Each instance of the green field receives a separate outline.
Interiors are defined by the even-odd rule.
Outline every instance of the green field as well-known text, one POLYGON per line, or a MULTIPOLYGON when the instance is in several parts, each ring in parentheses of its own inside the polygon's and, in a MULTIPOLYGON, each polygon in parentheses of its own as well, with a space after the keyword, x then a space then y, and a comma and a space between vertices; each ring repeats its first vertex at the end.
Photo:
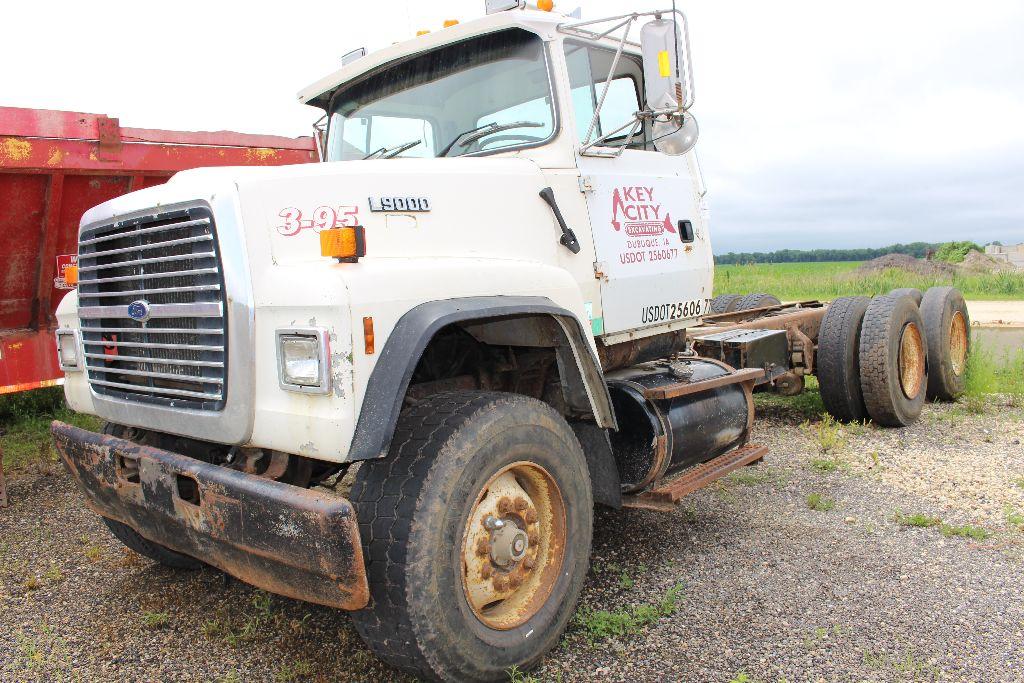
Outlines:
POLYGON ((966 298, 980 300, 1024 300, 1024 273, 1000 273, 958 276, 950 278, 924 277, 896 269, 890 269, 863 277, 853 274, 861 262, 818 262, 812 263, 751 264, 747 265, 716 265, 714 294, 765 292, 773 294, 784 301, 807 299, 829 300, 840 296, 885 294, 895 288, 914 287, 923 290, 933 286, 950 285, 958 287, 966 298))

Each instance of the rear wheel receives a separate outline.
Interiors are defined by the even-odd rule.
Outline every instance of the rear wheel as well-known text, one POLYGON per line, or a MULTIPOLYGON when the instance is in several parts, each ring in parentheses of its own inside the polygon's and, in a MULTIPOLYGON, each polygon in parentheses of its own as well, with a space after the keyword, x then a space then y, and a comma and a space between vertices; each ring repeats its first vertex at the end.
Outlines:
POLYGON ((953 287, 933 287, 926 292, 922 301, 921 311, 927 338, 929 369, 928 398, 944 400, 952 400, 965 391, 967 362, 970 350, 970 320, 966 304, 961 293, 953 287))
POLYGON ((819 334, 816 361, 821 397, 826 410, 837 419, 844 422, 862 421, 868 417, 861 388, 859 348, 862 323, 870 301, 867 297, 843 297, 830 303, 822 322, 819 334))
POLYGON ((920 415, 925 399, 928 380, 927 353, 923 320, 916 304, 908 297, 879 296, 872 300, 867 309, 863 320, 859 347, 861 388, 868 413, 876 423, 886 426, 905 426, 913 423, 920 415))
POLYGON ((546 404, 523 396, 490 392, 459 392, 434 396, 417 404, 402 414, 388 457, 362 464, 352 490, 367 564, 372 603, 351 615, 359 633, 380 658, 413 674, 434 679, 478 681, 504 680, 510 667, 530 668, 555 644, 570 618, 587 570, 592 530, 593 505, 587 463, 575 435, 564 419, 546 404))
POLYGON ((776 306, 781 305, 781 301, 773 295, 765 293, 753 293, 742 297, 736 304, 735 311, 741 311, 754 309, 769 306, 776 306))
POLYGON ((744 296, 737 294, 722 294, 713 298, 709 307, 710 314, 720 314, 734 311, 738 303, 744 296))

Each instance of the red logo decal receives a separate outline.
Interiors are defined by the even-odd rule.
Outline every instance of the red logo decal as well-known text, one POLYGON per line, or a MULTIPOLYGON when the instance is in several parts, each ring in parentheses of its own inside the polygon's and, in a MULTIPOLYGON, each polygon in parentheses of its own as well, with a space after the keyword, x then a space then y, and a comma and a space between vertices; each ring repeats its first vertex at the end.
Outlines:
POLYGON ((617 231, 623 230, 629 237, 646 237, 657 236, 666 232, 677 233, 668 212, 662 217, 662 205, 654 202, 654 189, 650 187, 636 186, 614 188, 612 198, 612 216, 611 225, 617 231))

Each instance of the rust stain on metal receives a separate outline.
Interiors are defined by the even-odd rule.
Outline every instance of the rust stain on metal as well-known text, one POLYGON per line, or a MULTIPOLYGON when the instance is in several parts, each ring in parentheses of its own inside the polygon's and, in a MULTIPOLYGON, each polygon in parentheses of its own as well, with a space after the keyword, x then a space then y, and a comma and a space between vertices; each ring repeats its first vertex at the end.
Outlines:
POLYGON ((674 509, 676 503, 684 496, 708 485, 735 470, 763 459, 768 450, 766 446, 755 444, 749 444, 689 469, 682 475, 653 490, 623 498, 623 507, 668 511, 674 509))
POLYGON ((33 149, 32 144, 28 141, 15 138, 4 138, 0 145, 0 161, 8 160, 14 162, 22 161, 30 157, 33 149))
POLYGON ((101 515, 123 522, 149 540, 201 560, 257 587, 293 598, 344 609, 360 609, 368 603, 369 593, 355 511, 346 499, 203 462, 176 453, 54 422, 52 428, 59 456, 85 494, 89 507, 101 515))

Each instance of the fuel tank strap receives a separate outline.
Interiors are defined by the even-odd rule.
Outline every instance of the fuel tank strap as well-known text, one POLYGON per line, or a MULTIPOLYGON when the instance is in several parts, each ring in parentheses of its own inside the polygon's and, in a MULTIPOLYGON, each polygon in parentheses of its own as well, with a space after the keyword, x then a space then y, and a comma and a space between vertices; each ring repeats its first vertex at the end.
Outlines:
POLYGON ((760 368, 745 368, 728 374, 694 382, 680 382, 675 384, 646 388, 643 392, 644 397, 651 400, 666 400, 709 390, 728 385, 755 381, 764 375, 764 370, 760 368))

